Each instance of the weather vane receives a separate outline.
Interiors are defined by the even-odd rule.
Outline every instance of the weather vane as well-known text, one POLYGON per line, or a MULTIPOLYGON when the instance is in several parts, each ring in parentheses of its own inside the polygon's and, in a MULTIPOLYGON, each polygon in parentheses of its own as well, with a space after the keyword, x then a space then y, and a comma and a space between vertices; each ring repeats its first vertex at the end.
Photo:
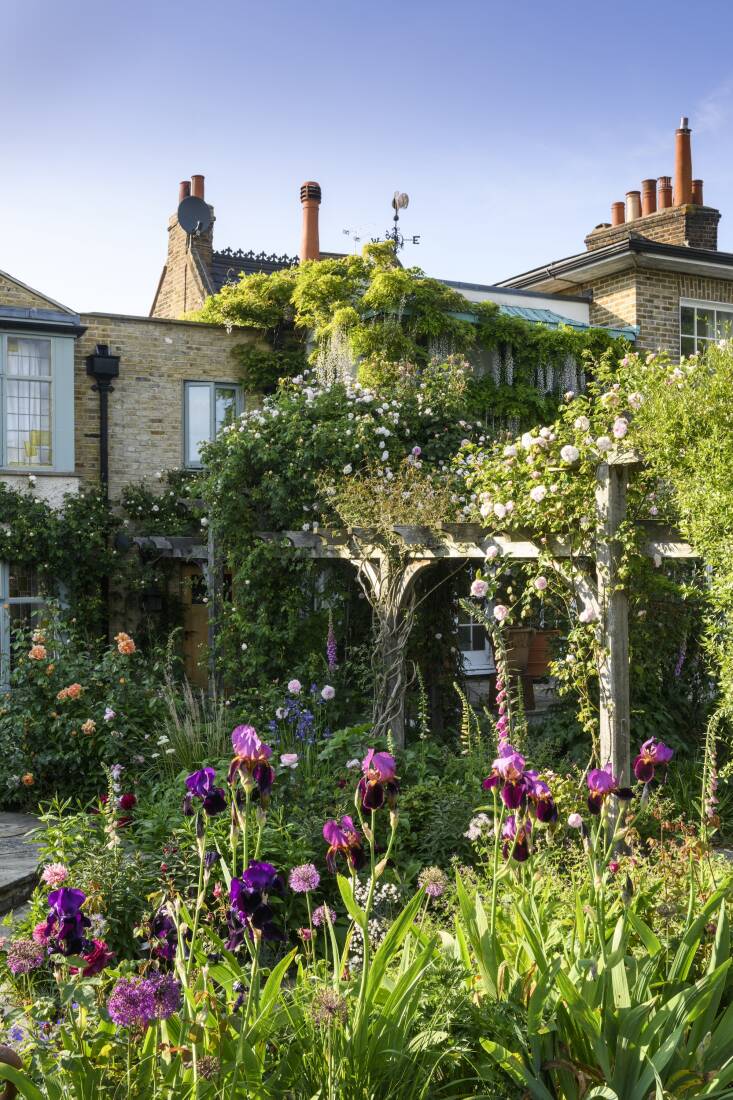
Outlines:
POLYGON ((405 192, 395 191, 391 204, 395 212, 393 218, 393 227, 386 232, 385 239, 393 241, 396 252, 403 248, 406 243, 415 245, 419 245, 420 241, 420 235, 414 235, 406 238, 401 232, 399 226, 399 211, 407 208, 409 201, 409 197, 405 192))

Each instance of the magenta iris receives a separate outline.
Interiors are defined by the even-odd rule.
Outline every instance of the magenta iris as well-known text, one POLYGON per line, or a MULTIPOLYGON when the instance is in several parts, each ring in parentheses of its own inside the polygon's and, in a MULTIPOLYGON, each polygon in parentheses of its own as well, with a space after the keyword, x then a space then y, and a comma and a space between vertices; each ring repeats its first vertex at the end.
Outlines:
POLYGON ((589 791, 588 804, 590 812, 596 815, 600 813, 605 801, 611 794, 621 799, 628 800, 633 796, 630 788, 620 787, 617 779, 613 774, 611 764, 609 763, 602 769, 592 769, 587 776, 587 783, 589 791))
POLYGON ((358 792, 361 799, 363 808, 370 811, 380 809, 384 804, 386 799, 391 809, 395 807, 399 786, 396 780, 396 762, 390 754, 385 752, 377 752, 371 747, 362 763, 363 776, 358 785, 358 792))
POLYGON ((257 790, 262 798, 267 796, 274 782, 275 772, 269 762, 273 750, 260 739, 254 727, 246 724, 235 727, 231 739, 235 754, 230 766, 228 778, 229 783, 233 782, 238 773, 246 790, 257 790))
POLYGON ((502 830, 502 835, 504 839, 503 852, 503 859, 508 859, 510 855, 518 862, 523 862, 527 860, 530 854, 529 845, 529 840, 532 829, 532 821, 526 818, 518 823, 516 814, 511 814, 504 823, 502 830))
POLYGON ((360 834, 356 828, 351 817, 344 816, 340 823, 334 819, 328 820, 323 826, 323 835, 329 846, 326 855, 326 861, 329 871, 335 873, 337 869, 336 860, 339 854, 343 855, 352 869, 357 870, 364 866, 366 858, 362 845, 360 834))
POLYGON ((641 745, 640 751, 634 762, 634 773, 639 781, 646 783, 650 782, 655 776, 655 769, 660 766, 665 768, 674 756, 674 751, 662 742, 658 742, 655 738, 650 738, 641 745))

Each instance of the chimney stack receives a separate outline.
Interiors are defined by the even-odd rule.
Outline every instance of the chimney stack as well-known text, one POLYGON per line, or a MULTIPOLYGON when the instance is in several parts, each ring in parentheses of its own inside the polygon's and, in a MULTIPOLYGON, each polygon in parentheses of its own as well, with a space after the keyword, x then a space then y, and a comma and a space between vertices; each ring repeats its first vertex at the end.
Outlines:
POLYGON ((703 179, 696 179, 692 181, 692 203, 700 206, 704 205, 703 194, 703 179))
POLYGON ((672 205, 672 194, 671 177, 665 176, 661 176, 658 180, 658 210, 670 208, 672 205))
POLYGON ((204 175, 193 175, 191 178, 191 196, 204 200, 204 175))
POLYGON ((692 202, 692 173, 691 150, 691 132, 688 125, 688 119, 683 117, 675 135, 675 165, 674 188, 674 206, 687 205, 692 202))
POLYGON ((179 188, 179 204, 191 195, 191 184, 189 180, 180 181, 179 188))
POLYGON ((611 206, 611 225, 612 227, 624 224, 625 218, 625 206, 623 202, 614 202, 611 206))
POLYGON ((319 183, 312 181, 308 181, 302 184, 300 191, 300 198, 302 206, 302 226, 300 256, 301 263, 307 260, 318 260, 320 256, 319 233, 319 208, 321 201, 321 189, 319 183))
POLYGON ((656 179, 644 179, 641 184, 641 208, 643 218, 656 211, 656 179))
POLYGON ((630 191, 626 193, 626 221, 632 221, 641 217, 641 195, 639 191, 630 191))

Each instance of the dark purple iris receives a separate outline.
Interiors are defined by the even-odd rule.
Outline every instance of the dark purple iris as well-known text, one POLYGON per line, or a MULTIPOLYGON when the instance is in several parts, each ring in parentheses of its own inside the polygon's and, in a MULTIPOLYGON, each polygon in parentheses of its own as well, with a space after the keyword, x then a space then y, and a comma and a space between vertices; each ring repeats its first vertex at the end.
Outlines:
POLYGON ((533 808, 536 819, 542 823, 549 824, 557 820, 558 816, 558 811, 548 784, 537 778, 536 772, 525 772, 526 776, 530 779, 532 784, 529 790, 529 798, 533 808))
POLYGON ((377 752, 371 747, 362 763, 363 776, 358 785, 358 792, 361 799, 363 808, 370 811, 380 809, 384 804, 386 800, 391 809, 395 807, 399 786, 396 780, 396 762, 390 754, 385 752, 377 752))
POLYGON ((662 742, 658 742, 655 738, 650 738, 641 745, 640 752, 634 762, 634 772, 637 779, 644 783, 648 783, 654 778, 656 767, 663 767, 666 772, 666 767, 674 755, 674 751, 662 742))
POLYGON ((272 892, 283 895, 286 886, 282 877, 271 864, 252 860, 241 877, 232 879, 230 889, 231 908, 228 919, 229 931, 229 938, 226 945, 228 950, 234 950, 241 945, 246 933, 252 938, 259 937, 270 940, 285 940, 285 935, 282 929, 275 923, 273 911, 267 900, 272 892))
POLYGON ((523 862, 527 860, 530 854, 529 845, 529 839, 532 829, 532 821, 526 817, 518 825, 516 814, 511 814, 504 823, 502 830, 502 835, 504 839, 503 852, 503 859, 508 859, 510 855, 518 862, 523 862))
POLYGON ((339 854, 343 855, 352 869, 357 870, 361 869, 367 860, 363 849, 360 835, 350 816, 344 816, 340 823, 334 819, 328 820, 323 826, 323 835, 329 846, 326 855, 326 863, 330 872, 335 873, 337 869, 336 859, 339 854))
POLYGON ((232 743, 235 753, 230 766, 228 778, 229 784, 233 783, 238 773, 246 792, 258 791, 261 799, 266 800, 274 781, 275 773, 269 762, 273 750, 260 739, 254 727, 250 725, 242 725, 235 728, 232 734, 232 743))
POLYGON ((189 775, 186 780, 187 793, 184 798, 183 811, 189 817, 193 811, 193 799, 196 798, 200 800, 207 815, 213 816, 224 811, 227 805, 225 792, 222 788, 215 786, 216 773, 212 767, 206 767, 189 775))
POLYGON ((178 939, 176 925, 166 909, 161 909, 153 918, 150 927, 150 949, 152 957, 170 962, 175 958, 178 939))
POLYGON ((592 769, 587 775, 587 784, 589 789, 588 804, 590 812, 596 815, 600 813, 606 800, 610 795, 614 795, 620 799, 627 800, 632 797, 632 789, 619 787, 617 779, 613 774, 611 764, 609 763, 602 769, 592 769))
POLYGON ((531 791, 533 783, 533 777, 525 772, 525 758, 508 743, 500 747, 500 755, 493 761, 491 774, 483 781, 482 785, 485 790, 501 786, 501 798, 507 808, 513 810, 517 809, 524 804, 527 796, 531 791))
POLYGON ((77 889, 63 887, 50 893, 48 899, 50 910, 44 930, 45 935, 54 949, 66 956, 81 954, 86 945, 85 930, 92 923, 80 910, 86 898, 85 892, 77 889))

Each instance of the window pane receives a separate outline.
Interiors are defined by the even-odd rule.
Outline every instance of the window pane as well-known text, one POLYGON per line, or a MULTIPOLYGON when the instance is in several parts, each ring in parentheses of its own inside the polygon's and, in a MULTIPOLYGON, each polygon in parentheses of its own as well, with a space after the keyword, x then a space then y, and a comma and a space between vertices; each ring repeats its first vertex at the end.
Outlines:
POLYGON ((30 377, 42 377, 49 378, 51 374, 51 342, 47 339, 39 339, 8 337, 8 372, 9 376, 30 377))
POLYGON ((723 339, 728 340, 733 338, 733 312, 719 310, 716 311, 717 327, 716 335, 718 339, 723 339))
POLYGON ((236 388, 230 387, 217 386, 215 400, 215 431, 217 435, 222 427, 230 423, 236 415, 237 409, 236 396, 237 398, 236 388))
POLYGON ((33 380, 17 380, 8 378, 6 390, 6 438, 7 464, 24 466, 33 465, 52 465, 52 434, 51 383, 33 380))
POLYGON ((472 647, 472 631, 470 625, 459 625, 458 630, 458 643, 460 651, 465 652, 470 651, 472 647))
POLYGON ((681 333, 684 335, 694 335, 694 309, 691 307, 681 307, 681 333))
POLYGON ((697 329, 697 336, 710 338, 714 336, 714 311, 709 309, 696 309, 697 329))
POLYGON ((201 465, 200 448, 201 444, 210 440, 211 426, 211 386, 187 385, 186 390, 186 399, 187 403, 186 420, 185 460, 187 465, 201 465))
POLYGON ((681 353, 683 357, 689 357, 695 353, 695 341, 693 337, 686 336, 688 337, 682 337, 681 342, 681 353))
POLYGON ((485 628, 480 624, 475 624, 472 633, 472 649, 475 651, 484 651, 486 644, 486 635, 485 628))
POLYGON ((10 599, 26 597, 32 598, 41 595, 37 572, 31 567, 21 564, 10 564, 9 569, 9 587, 8 594, 10 599))

